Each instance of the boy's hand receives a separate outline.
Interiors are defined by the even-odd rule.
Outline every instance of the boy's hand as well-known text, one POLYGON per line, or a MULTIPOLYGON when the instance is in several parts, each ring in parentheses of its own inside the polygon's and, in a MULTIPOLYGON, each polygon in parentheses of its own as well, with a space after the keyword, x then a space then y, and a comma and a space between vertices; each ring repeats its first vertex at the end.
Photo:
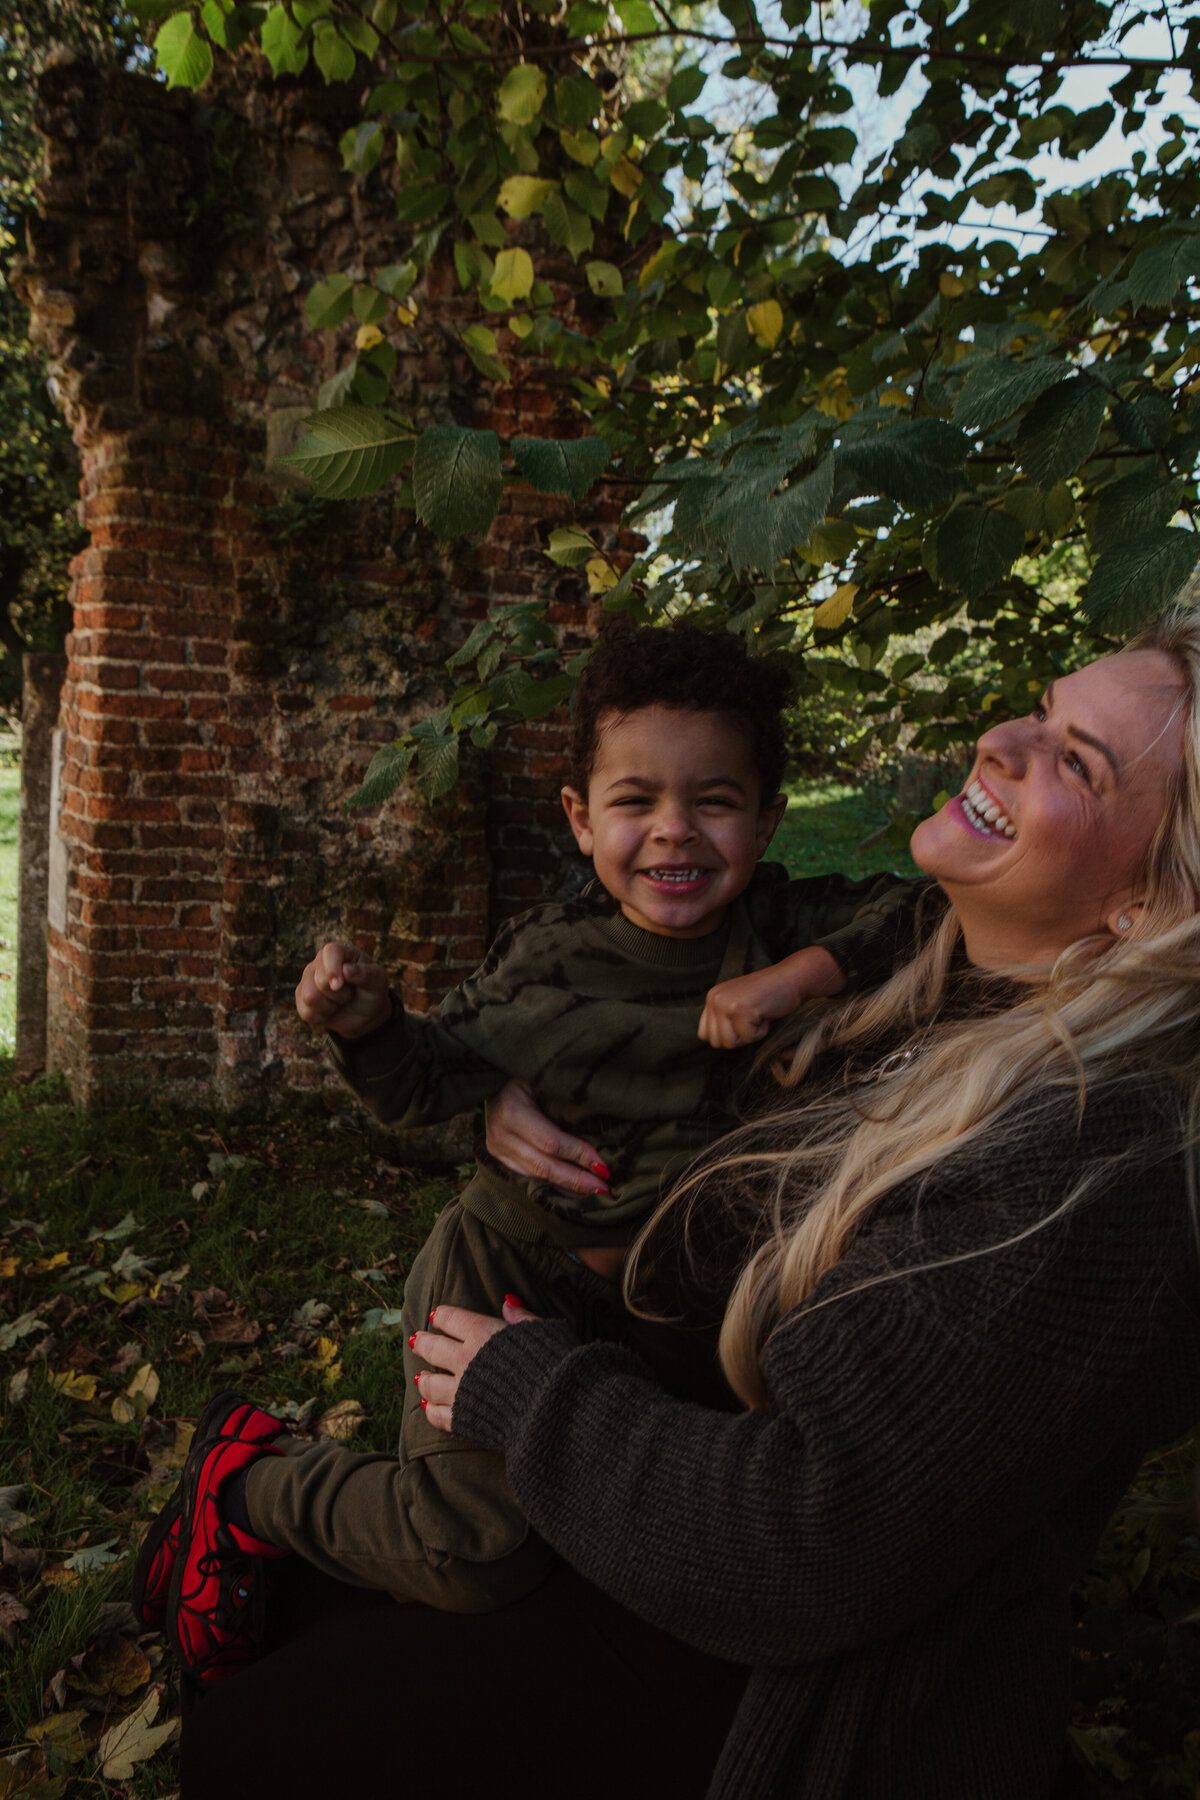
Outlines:
POLYGON ((698 1028, 698 1036, 715 1048, 734 1049, 763 1040, 774 1021, 789 1016, 807 999, 837 994, 845 985, 845 977, 829 952, 812 945, 768 968, 722 982, 709 990, 698 1028))
POLYGON ((347 1039, 363 1036, 389 1020, 392 1011, 387 972, 353 944, 334 942, 325 944, 304 970, 294 996, 300 1018, 316 1029, 328 1029, 347 1039))

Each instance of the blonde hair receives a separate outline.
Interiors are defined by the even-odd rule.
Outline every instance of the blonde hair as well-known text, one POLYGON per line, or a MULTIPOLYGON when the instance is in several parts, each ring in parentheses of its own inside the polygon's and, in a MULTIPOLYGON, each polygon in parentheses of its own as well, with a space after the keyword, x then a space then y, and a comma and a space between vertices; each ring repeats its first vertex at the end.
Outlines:
MULTIPOLYGON (((1144 898, 1136 929, 1127 935, 1094 934, 1068 947, 1048 972, 997 992, 998 1006, 961 1019, 939 1017, 961 928, 952 908, 941 914, 914 957, 875 993, 803 1013, 796 1043, 772 1067, 783 1087, 796 1088, 830 1052, 850 1066, 855 1055, 876 1063, 866 1076, 847 1073, 844 1090, 785 1107, 737 1132, 665 1201, 642 1235, 627 1272, 627 1291, 636 1310, 639 1274, 654 1262, 653 1244, 668 1221, 690 1255, 692 1219, 700 1197, 716 1192, 722 1213, 751 1248, 726 1307, 719 1346, 723 1370, 736 1393, 752 1407, 770 1405, 760 1366, 763 1348, 779 1319, 807 1298, 848 1249, 883 1195, 909 1180, 924 1178, 950 1155, 969 1154, 1005 1115, 1006 1140, 1019 1130, 1034 1134, 1039 1107, 1070 1095, 1081 1110, 1087 1088, 1136 1070, 1158 1072, 1178 1086, 1193 1212, 1197 1201, 1192 1152, 1200 1116, 1200 755, 1200 589, 1197 584, 1127 648, 1164 652, 1183 676, 1184 750, 1143 865, 1144 898), (918 1054, 879 1059, 879 1042, 905 1042, 918 1054)), ((1050 1216, 1027 1230, 1037 1230, 1077 1202, 1088 1183, 1085 1174, 1050 1216)))

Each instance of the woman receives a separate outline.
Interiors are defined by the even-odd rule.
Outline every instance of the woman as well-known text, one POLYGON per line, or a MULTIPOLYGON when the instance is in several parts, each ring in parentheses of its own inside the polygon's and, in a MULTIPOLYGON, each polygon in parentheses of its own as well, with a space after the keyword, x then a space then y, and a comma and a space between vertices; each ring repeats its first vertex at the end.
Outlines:
MULTIPOLYGON (((513 1488, 537 1529, 575 1571, 486 1621, 374 1608, 370 1646, 343 1625, 279 1652, 204 1702, 185 1733, 185 1800, 216 1790, 214 1745, 283 1716, 270 1698, 335 1642, 359 1676, 405 1661, 440 1762, 426 1777, 461 1795, 506 1784, 552 1794, 681 1793, 721 1795, 1030 1800, 1051 1790, 1066 1711, 1068 1589, 1147 1448, 1180 1433, 1200 1414, 1200 1292, 1191 1201, 1200 1036, 1200 620, 1185 611, 1124 652, 1062 679, 1028 717, 985 734, 967 791, 916 831, 912 851, 950 901, 912 962, 875 995, 828 1011, 797 1039, 786 1075, 797 1099, 744 1134, 651 1228, 641 1260, 658 1301, 676 1269, 693 1293, 726 1287, 721 1366, 747 1411, 721 1412, 669 1394, 626 1348, 578 1344, 559 1323, 488 1320, 443 1307, 417 1340, 430 1419, 504 1451, 513 1488), (714 1252, 724 1241, 725 1277, 712 1282, 714 1252), (730 1208, 744 1247, 730 1257, 730 1208)), ((398 1754, 398 1792, 427 1775, 411 1731, 398 1754)))

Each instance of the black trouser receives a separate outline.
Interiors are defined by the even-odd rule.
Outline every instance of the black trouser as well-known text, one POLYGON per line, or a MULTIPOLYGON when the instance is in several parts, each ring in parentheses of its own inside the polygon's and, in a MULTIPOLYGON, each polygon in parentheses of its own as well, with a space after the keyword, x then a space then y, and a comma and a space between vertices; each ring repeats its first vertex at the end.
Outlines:
POLYGON ((559 1565, 537 1591, 500 1611, 458 1615, 335 1583, 292 1557, 271 1570, 274 1648, 242 1673, 187 1698, 183 1736, 181 1800, 339 1799, 361 1795, 377 1800, 499 1800, 510 1793, 551 1800, 701 1800, 744 1686, 746 1671, 693 1650, 638 1620, 569 1568, 559 1565))

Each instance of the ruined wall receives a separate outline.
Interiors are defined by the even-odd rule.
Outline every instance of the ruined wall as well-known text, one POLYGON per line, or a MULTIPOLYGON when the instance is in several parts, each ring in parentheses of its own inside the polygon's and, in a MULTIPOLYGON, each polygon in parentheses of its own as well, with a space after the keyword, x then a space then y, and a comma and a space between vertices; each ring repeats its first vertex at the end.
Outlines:
MULTIPOLYGON (((421 1010, 476 964, 498 919, 562 884, 566 840, 556 801, 562 720, 521 731, 434 809, 413 795, 349 820, 342 809, 375 749, 444 699, 444 660, 492 600, 546 593, 566 634, 589 626, 581 584, 540 557, 517 491, 483 546, 446 554, 389 499, 322 507, 271 464, 333 367, 334 346, 305 325, 302 298, 317 272, 371 269, 397 260, 387 189, 341 172, 342 90, 242 76, 214 95, 170 95, 156 82, 64 60, 43 76, 38 121, 46 140, 45 174, 22 281, 36 336, 50 349, 53 384, 83 455, 82 507, 91 542, 74 564, 74 625, 63 697, 57 852, 51 868, 48 1057, 84 1103, 143 1097, 248 1105, 326 1081, 318 1047, 293 1017, 292 988, 316 942, 351 935, 400 972, 406 1002, 421 1010)), ((491 424, 475 378, 444 333, 458 303, 437 267, 422 298, 422 335, 393 326, 406 397, 422 417, 491 424)), ((561 394, 550 374, 507 393, 497 429, 543 435, 562 426, 561 394)), ((601 499, 589 522, 611 543, 619 507, 601 499)), ((559 271, 564 309, 572 305, 570 265, 559 271)))

